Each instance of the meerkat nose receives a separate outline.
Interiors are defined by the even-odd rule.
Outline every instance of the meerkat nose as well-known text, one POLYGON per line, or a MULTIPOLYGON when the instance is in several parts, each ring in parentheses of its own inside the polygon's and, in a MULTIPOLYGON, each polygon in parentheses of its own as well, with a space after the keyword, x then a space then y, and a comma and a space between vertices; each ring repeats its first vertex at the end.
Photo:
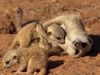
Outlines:
POLYGON ((74 55, 74 57, 79 57, 83 55, 83 51, 80 49, 76 49, 74 55))
POLYGON ((7 61, 6 60, 5 64, 9 64, 11 62, 7 61))

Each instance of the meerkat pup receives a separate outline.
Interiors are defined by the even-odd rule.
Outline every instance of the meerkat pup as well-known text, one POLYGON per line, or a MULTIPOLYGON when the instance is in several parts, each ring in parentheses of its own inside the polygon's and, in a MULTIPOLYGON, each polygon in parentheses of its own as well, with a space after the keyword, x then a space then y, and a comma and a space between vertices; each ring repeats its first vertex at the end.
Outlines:
POLYGON ((23 47, 27 47, 30 43, 30 42, 36 38, 39 38, 37 33, 36 32, 36 27, 38 26, 32 23, 29 23, 29 24, 25 26, 19 31, 15 37, 15 38, 11 45, 10 49, 17 47, 15 46, 23 47))
POLYGON ((12 44, 11 45, 10 49, 14 48, 19 45, 19 47, 27 47, 29 45, 30 41, 32 41, 35 37, 37 37, 38 35, 37 36, 35 34, 38 34, 36 33, 36 26, 37 26, 38 20, 37 21, 36 20, 33 20, 33 22, 29 23, 22 28, 23 10, 20 8, 17 9, 16 17, 17 19, 16 19, 17 23, 16 23, 17 25, 16 25, 16 29, 18 33, 16 36, 12 44), (34 23, 33 23, 34 22, 34 23))
MULTIPOLYGON (((64 44, 65 43, 65 35, 67 34, 65 32, 63 28, 56 24, 54 24, 50 26, 47 28, 47 31, 43 31, 43 29, 41 29, 41 27, 37 27, 37 32, 39 32, 38 34, 40 34, 40 36, 42 35, 42 37, 45 36, 45 38, 47 38, 49 42, 51 42, 53 46, 57 47, 58 46, 58 42, 59 44, 64 44), (42 35, 43 33, 44 32, 44 35, 42 35), (40 32, 42 32, 42 34, 40 32)), ((44 41, 43 42, 44 42, 44 41)))
POLYGON ((37 31, 37 33, 39 34, 40 40, 39 40, 39 47, 41 47, 41 48, 45 48, 46 45, 51 46, 51 49, 45 51, 47 52, 48 56, 51 56, 52 55, 60 54, 61 52, 63 52, 62 48, 58 45, 58 43, 64 43, 64 37, 65 37, 65 33, 62 27, 62 28, 56 24, 56 23, 54 27, 53 26, 50 26, 50 28, 48 28, 49 31, 46 32, 46 31, 44 31, 42 25, 39 25, 37 26, 36 31, 37 31), (59 28, 57 29, 57 28, 59 28), (54 33, 54 32, 56 32, 54 33), (59 30, 58 30, 59 29, 59 30), (56 34, 55 34, 56 33, 56 34), (57 35, 57 36, 56 36, 57 35))
MULTIPOLYGON (((47 58, 48 58, 47 54, 46 54, 44 49, 42 48, 39 47, 37 42, 36 44, 35 42, 34 46, 26 48, 18 48, 18 50, 14 49, 10 50, 6 52, 3 58, 4 67, 8 68, 9 67, 18 62, 19 62, 19 67, 16 72, 16 73, 20 74, 20 73, 24 74, 23 73, 29 74, 34 73, 32 74, 37 73, 39 74, 37 75, 46 75, 46 70, 48 61, 47 58), (21 72, 26 68, 27 68, 27 72, 21 72)), ((47 47, 45 49, 48 49, 48 45, 47 47)))
POLYGON ((17 36, 16 34, 15 38, 10 47, 10 49, 15 48, 18 46, 21 47, 25 47, 30 46, 28 45, 32 42, 30 41, 34 41, 35 38, 39 38, 38 33, 37 35, 36 29, 37 25, 41 25, 40 24, 38 20, 34 20, 27 22, 23 28, 22 27, 23 12, 21 8, 18 8, 17 11, 17 27, 16 27, 18 31, 17 36))
POLYGON ((69 55, 74 56, 74 54, 76 55, 77 53, 77 56, 80 56, 85 54, 91 50, 92 44, 93 43, 91 38, 88 36, 87 35, 85 31, 85 29, 81 20, 81 17, 79 15, 73 14, 66 14, 68 15, 63 15, 55 18, 51 20, 50 20, 43 24, 44 29, 48 30, 46 29, 53 24, 58 24, 59 25, 66 31, 67 35, 65 38, 65 42, 65 44, 64 44, 59 44, 62 45, 63 45, 62 48, 64 45, 64 50, 65 49, 66 49, 67 51, 69 53, 70 53, 69 55), (65 45, 66 44, 67 45, 67 44, 68 38, 70 42, 69 48, 70 46, 72 49, 68 51, 67 48, 67 46, 66 47, 66 48, 65 47, 65 45), (72 53, 70 52, 75 52, 73 53, 71 54, 72 53), (72 50, 74 51, 71 51, 72 50))
POLYGON ((64 44, 65 42, 65 38, 66 34, 63 28, 62 28, 58 25, 56 24, 54 24, 50 26, 47 28, 47 31, 48 37, 54 41, 55 41, 60 44, 64 44))

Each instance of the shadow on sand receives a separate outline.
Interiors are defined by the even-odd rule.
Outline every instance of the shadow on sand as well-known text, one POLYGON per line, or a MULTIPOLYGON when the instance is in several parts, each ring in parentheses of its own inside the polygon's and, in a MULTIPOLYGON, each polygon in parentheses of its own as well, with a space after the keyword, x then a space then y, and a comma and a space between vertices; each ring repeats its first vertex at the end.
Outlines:
POLYGON ((100 52, 100 35, 90 35, 90 36, 93 40, 93 45, 92 49, 88 54, 88 55, 93 57, 99 54, 100 52))
POLYGON ((49 61, 48 66, 47 70, 48 69, 47 75, 48 74, 50 73, 49 70, 50 69, 56 68, 62 65, 63 63, 64 65, 64 61, 62 60, 58 60, 54 61, 49 61))

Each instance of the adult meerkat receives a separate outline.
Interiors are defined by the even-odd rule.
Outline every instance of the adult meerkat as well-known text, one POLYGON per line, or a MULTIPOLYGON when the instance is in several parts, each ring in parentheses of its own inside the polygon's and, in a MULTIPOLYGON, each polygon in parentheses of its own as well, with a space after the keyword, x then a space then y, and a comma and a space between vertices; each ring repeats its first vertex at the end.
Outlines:
POLYGON ((64 48, 66 47, 64 45, 68 43, 67 42, 69 38, 70 43, 71 43, 69 47, 73 49, 69 50, 71 52, 68 52, 68 53, 71 53, 68 55, 72 55, 73 56, 77 54, 77 57, 82 55, 85 54, 91 50, 92 44, 92 39, 88 36, 86 34, 85 29, 81 20, 81 19, 80 15, 72 14, 66 14, 68 15, 63 15, 55 18, 51 20, 50 20, 43 24, 44 29, 48 30, 47 29, 48 27, 53 24, 58 24, 59 25, 66 31, 67 35, 65 38, 67 39, 65 39, 65 44, 62 44, 59 45, 63 45, 62 48, 63 46, 65 47, 63 48, 67 50, 65 51, 68 51, 67 48, 68 47, 64 48), (73 53, 71 54, 72 51, 73 52, 75 53, 73 53))
MULTIPOLYGON (((18 62, 19 62, 19 66, 16 72, 16 73, 20 74, 20 73, 24 74, 23 73, 29 74, 38 72, 38 75, 46 75, 46 70, 48 61, 47 58, 48 58, 47 54, 46 54, 44 49, 40 47, 39 48, 38 44, 35 43, 34 46, 26 48, 18 48, 18 50, 14 49, 10 50, 6 52, 3 58, 4 67, 6 68, 10 67, 14 64, 18 62), (26 68, 27 68, 27 72, 21 72, 26 68)), ((48 49, 48 45, 47 47, 45 49, 48 49)))

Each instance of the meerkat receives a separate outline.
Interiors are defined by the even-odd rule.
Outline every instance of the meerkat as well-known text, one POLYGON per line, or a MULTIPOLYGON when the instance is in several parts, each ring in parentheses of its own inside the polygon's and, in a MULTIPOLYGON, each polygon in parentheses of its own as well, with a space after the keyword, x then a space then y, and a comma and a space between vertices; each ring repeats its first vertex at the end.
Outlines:
POLYGON ((47 31, 48 37, 54 41, 55 41, 60 44, 64 44, 65 42, 65 38, 66 34, 63 28, 62 28, 58 25, 56 24, 54 24, 50 26, 47 28, 47 31))
MULTIPOLYGON (((37 28, 37 32, 40 32, 38 34, 40 34, 40 38, 41 36, 42 35, 43 38, 44 35, 45 37, 46 38, 47 38, 49 42, 51 42, 53 46, 57 47, 59 42, 59 44, 64 44, 65 42, 65 36, 66 34, 63 28, 62 28, 58 25, 56 24, 54 24, 48 27, 46 33, 39 25, 37 28), (41 35, 40 31, 41 33, 42 31, 42 33, 41 35), (45 34, 43 35, 42 34, 45 34)), ((43 42, 44 42, 44 41, 43 40, 43 42)))
POLYGON ((10 47, 10 49, 15 48, 18 46, 19 47, 27 47, 30 43, 30 42, 36 38, 39 38, 37 33, 36 30, 37 25, 36 25, 33 23, 29 23, 29 24, 25 26, 16 34, 15 38, 10 47))
POLYGON ((62 48, 59 46, 58 45, 58 41, 60 43, 64 43, 64 39, 65 33, 61 27, 55 24, 55 27, 50 26, 49 30, 50 28, 50 31, 45 32, 43 29, 44 28, 40 25, 37 26, 36 30, 39 35, 40 38, 39 43, 39 47, 44 48, 45 48, 45 47, 47 44, 52 47, 50 48, 52 49, 46 50, 46 51, 48 55, 49 56, 59 54, 63 52, 62 48), (56 35, 57 35, 56 37, 54 33, 52 33, 53 31, 57 32, 56 35), (58 27, 59 30, 57 30, 58 27), (52 35, 49 34, 50 32, 51 34, 52 35), (59 36, 60 39, 58 39, 59 36), (51 28, 52 28, 53 29, 51 29, 51 28))
MULTIPOLYGON (((51 39, 53 39, 53 41, 55 41, 56 43, 59 44, 60 47, 63 49, 66 50, 67 54, 69 54, 70 56, 72 56, 72 57, 80 57, 80 56, 84 56, 84 52, 83 51, 85 51, 85 49, 87 50, 88 48, 90 48, 89 46, 84 49, 84 48, 81 48, 77 45, 77 47, 74 47, 70 40, 68 39, 68 37, 67 37, 67 32, 66 35, 64 34, 65 33, 64 30, 60 26, 58 27, 58 25, 57 24, 54 24, 52 25, 47 28, 47 34, 50 34, 51 39), (58 37, 61 37, 61 39, 59 39, 57 38, 57 35, 58 37), (62 43, 62 40, 64 41, 66 41, 65 43, 62 43), (63 39, 61 40, 61 39, 63 39), (57 41, 57 40, 59 40, 57 41), (59 35, 59 36, 58 35, 59 35), (65 36, 66 36, 66 37, 65 36), (65 37, 65 38, 64 38, 65 37), (61 42, 60 42, 61 41, 61 42)), ((91 40, 89 40, 91 42, 91 40)), ((49 35, 48 36, 49 37, 49 35)), ((88 37, 89 38, 89 37, 88 37)), ((85 53, 86 53, 86 52, 85 53)))
POLYGON ((18 8, 17 11, 17 21, 16 25, 17 23, 16 29, 18 33, 17 34, 15 38, 10 47, 10 49, 15 48, 19 45, 19 47, 27 47, 30 43, 33 39, 34 41, 34 38, 39 38, 37 32, 36 33, 36 28, 39 23, 39 21, 37 20, 33 20, 32 22, 26 23, 26 24, 22 29, 22 24, 23 14, 23 10, 20 8, 18 8))
POLYGON ((67 34, 65 38, 65 44, 58 44, 60 45, 66 49, 66 50, 70 54, 68 55, 73 55, 74 57, 74 54, 77 54, 77 56, 79 56, 83 55, 87 53, 91 50, 93 42, 91 38, 88 36, 87 35, 85 31, 85 29, 81 20, 81 19, 80 15, 72 14, 66 14, 68 15, 63 15, 55 18, 51 20, 50 20, 43 24, 44 29, 47 30, 47 28, 53 24, 57 24, 61 26, 65 31, 67 34), (68 51, 67 49, 68 49, 66 45, 66 48, 65 47, 66 44, 67 46, 67 42, 69 39, 70 43, 69 47, 70 47, 74 49, 69 50, 69 52, 68 51), (71 53, 72 52, 74 52, 76 53, 72 53, 72 54, 71 53), (72 51, 70 50, 74 50, 72 51))
MULTIPOLYGON (((44 51, 42 47, 41 49, 38 45, 38 44, 35 43, 34 46, 26 48, 18 48, 18 50, 14 49, 10 50, 6 52, 3 58, 4 67, 6 68, 10 67, 14 64, 19 62, 19 66, 16 72, 14 73, 19 73, 17 74, 24 73, 29 74, 37 72, 39 72, 38 75, 46 75, 46 71, 48 60, 47 59, 48 57, 46 53, 45 54, 45 49, 44 51), (27 72, 21 72, 26 68, 27 68, 27 72)), ((46 49, 49 47, 44 48, 46 49)))
MULTIPOLYGON (((12 42, 12 44, 11 44, 10 49, 12 49, 12 48, 16 48, 16 47, 28 47, 32 41, 34 41, 34 39, 38 38, 37 39, 40 39, 40 41, 43 40, 43 42, 40 43, 44 43, 44 38, 43 37, 45 37, 45 40, 48 37, 44 36, 44 34, 45 32, 43 31, 43 29, 42 29, 42 24, 39 23, 39 20, 32 20, 32 21, 29 21, 27 23, 24 24, 25 26, 22 28, 23 10, 20 8, 17 9, 17 30, 18 30, 18 32, 17 35, 15 37, 14 41, 12 42), (37 29, 37 26, 40 25, 42 32, 37 32, 36 28, 37 29), (40 36, 38 33, 40 33, 43 34, 43 36, 40 36), (44 32, 44 33, 43 32, 44 32), (41 38, 41 39, 40 38, 41 38)), ((42 44, 39 44, 42 45, 42 44)), ((42 47, 42 46, 41 46, 42 47)))

